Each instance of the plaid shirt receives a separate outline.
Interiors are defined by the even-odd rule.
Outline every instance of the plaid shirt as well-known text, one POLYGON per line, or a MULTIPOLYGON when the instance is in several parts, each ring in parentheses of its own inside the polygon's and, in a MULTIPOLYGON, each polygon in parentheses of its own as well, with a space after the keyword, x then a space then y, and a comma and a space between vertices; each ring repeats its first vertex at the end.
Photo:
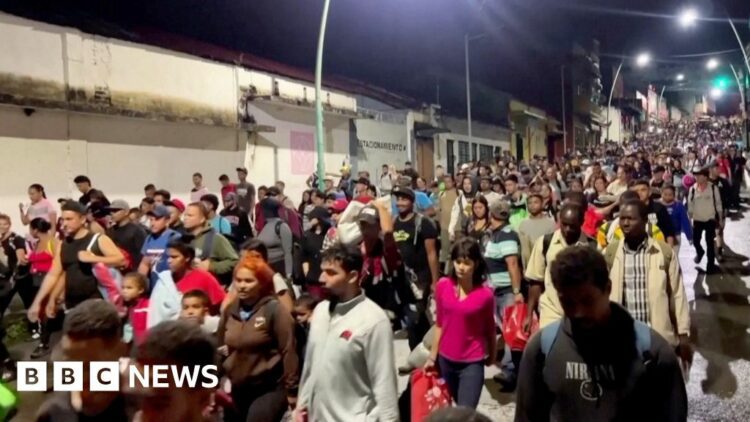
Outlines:
POLYGON ((631 250, 625 242, 624 247, 624 287, 623 304, 635 319, 642 322, 650 325, 647 271, 646 261, 647 257, 647 238, 635 250, 631 250))

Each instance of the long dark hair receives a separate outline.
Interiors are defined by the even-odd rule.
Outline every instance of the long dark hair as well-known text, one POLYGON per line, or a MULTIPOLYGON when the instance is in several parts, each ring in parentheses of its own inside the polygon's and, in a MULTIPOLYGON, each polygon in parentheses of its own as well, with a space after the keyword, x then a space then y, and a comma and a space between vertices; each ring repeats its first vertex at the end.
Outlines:
POLYGON ((46 193, 43 186, 40 184, 39 184, 36 183, 29 186, 29 189, 33 189, 39 192, 41 192, 43 198, 47 199, 46 193))
MULTIPOLYGON (((487 269, 486 264, 483 258, 479 243, 474 238, 466 237, 455 243, 451 250, 451 261, 455 262, 460 259, 468 259, 474 262, 475 264, 474 272, 472 276, 472 284, 476 286, 480 285, 484 282, 487 269)), ((457 282, 458 278, 455 271, 455 264, 451 271, 451 278, 457 282)))

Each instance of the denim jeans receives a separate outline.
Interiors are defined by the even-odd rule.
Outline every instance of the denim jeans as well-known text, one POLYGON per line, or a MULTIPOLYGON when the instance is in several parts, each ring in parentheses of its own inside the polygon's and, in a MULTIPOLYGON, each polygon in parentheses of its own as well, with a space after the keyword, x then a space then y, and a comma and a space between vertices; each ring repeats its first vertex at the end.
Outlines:
POLYGON ((479 402, 484 383, 484 362, 456 362, 445 358, 441 355, 438 355, 438 363, 441 377, 445 380, 452 397, 457 406, 463 406, 475 409, 479 402))
MULTIPOLYGON (((504 311, 506 308, 514 304, 514 296, 512 291, 512 287, 507 287, 494 288, 495 304, 495 316, 502 331, 502 319, 504 311)), ((507 343, 504 348, 504 352, 500 362, 502 372, 507 376, 514 379, 517 374, 517 369, 514 364, 512 358, 511 351, 507 343)))

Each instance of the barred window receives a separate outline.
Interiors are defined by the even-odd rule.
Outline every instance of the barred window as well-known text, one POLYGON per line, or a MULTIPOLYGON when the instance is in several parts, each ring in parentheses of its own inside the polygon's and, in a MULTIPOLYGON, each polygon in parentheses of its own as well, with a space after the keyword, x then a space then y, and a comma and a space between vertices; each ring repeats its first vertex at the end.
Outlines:
POLYGON ((471 161, 470 151, 469 150, 469 143, 465 141, 458 141, 458 156, 459 164, 463 164, 471 161))

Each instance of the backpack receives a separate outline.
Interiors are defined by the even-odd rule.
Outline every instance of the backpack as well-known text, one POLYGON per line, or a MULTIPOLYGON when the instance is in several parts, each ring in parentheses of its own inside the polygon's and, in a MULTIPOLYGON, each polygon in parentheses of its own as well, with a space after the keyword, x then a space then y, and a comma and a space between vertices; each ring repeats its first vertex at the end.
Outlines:
MULTIPOLYGON (((718 209, 716 205, 716 191, 717 187, 715 184, 711 183, 712 197, 712 203, 714 208, 715 214, 715 218, 718 222, 720 219, 720 215, 718 211, 718 209)), ((695 185, 690 188, 689 200, 690 202, 694 201, 695 195, 696 186, 695 185)))
MULTIPOLYGON (((302 266, 301 254, 302 255, 301 239, 296 239, 292 232, 292 274, 288 274, 287 278, 294 280, 296 284, 300 285, 304 283, 304 272, 302 266)), ((280 235, 281 227, 284 221, 280 220, 275 223, 274 231, 277 237, 281 239, 280 235)))
MULTIPOLYGON (((121 315, 125 312, 124 301, 121 295, 122 278, 122 274, 119 269, 111 267, 101 263, 92 264, 92 272, 98 283, 98 289, 103 298, 115 306, 115 307, 121 315)), ((102 256, 101 250, 99 249, 98 242, 100 234, 95 232, 85 251, 91 252, 99 256, 102 256)), ((130 255, 125 255, 127 260, 130 255)))
MULTIPOLYGON (((639 356, 641 356, 643 364, 648 367, 651 357, 651 335, 650 328, 645 324, 634 319, 633 326, 635 333, 635 345, 639 356)), ((548 356, 561 330, 561 320, 557 320, 542 328, 540 333, 541 351, 545 358, 548 356)))
MULTIPOLYGON (((414 268, 404 263, 403 269, 407 284, 410 290, 410 294, 401 293, 402 299, 405 299, 408 303, 416 302, 421 302, 425 296, 423 289, 420 288, 419 283, 419 278, 414 268)), ((413 246, 416 248, 423 221, 425 217, 421 214, 415 212, 415 230, 413 238, 413 246)), ((394 224, 395 224, 397 217, 394 217, 394 224)))
MULTIPOLYGON (((551 242, 553 236, 555 232, 552 233, 544 234, 542 247, 542 252, 545 264, 546 267, 547 263, 547 253, 549 249, 551 242)), ((598 244, 597 240, 586 236, 587 241, 589 246, 597 250, 598 244)))
POLYGON ((295 243, 299 242, 303 236, 303 232, 302 228, 301 219, 299 215, 296 210, 291 209, 283 206, 279 210, 279 218, 288 224, 293 236, 295 243))

